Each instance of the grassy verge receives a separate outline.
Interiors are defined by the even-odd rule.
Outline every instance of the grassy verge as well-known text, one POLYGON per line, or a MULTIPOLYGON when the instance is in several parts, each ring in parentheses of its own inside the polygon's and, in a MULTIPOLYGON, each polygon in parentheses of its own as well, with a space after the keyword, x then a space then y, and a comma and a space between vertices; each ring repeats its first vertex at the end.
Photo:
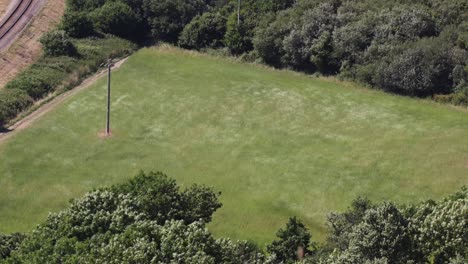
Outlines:
POLYGON ((31 105, 36 101, 38 101, 51 94, 58 94, 63 91, 72 88, 81 82, 84 78, 97 71, 100 65, 110 57, 116 58, 128 55, 137 47, 130 42, 116 37, 107 36, 102 38, 75 39, 74 43, 78 50, 78 55, 74 57, 50 57, 44 56, 6 85, 4 90, 0 90, 0 127, 14 120, 17 115, 24 111, 28 112, 31 105))

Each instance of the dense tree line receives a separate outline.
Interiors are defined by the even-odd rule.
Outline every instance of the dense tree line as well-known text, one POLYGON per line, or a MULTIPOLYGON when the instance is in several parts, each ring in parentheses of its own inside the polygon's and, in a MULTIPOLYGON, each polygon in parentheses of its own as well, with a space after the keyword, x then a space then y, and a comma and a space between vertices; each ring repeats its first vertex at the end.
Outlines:
MULTIPOLYGON (((79 13, 65 16, 64 24, 77 23, 69 28, 75 29, 91 20, 96 30, 136 39, 146 39, 152 41, 167 41, 190 49, 227 48, 232 55, 244 55, 246 59, 259 61, 276 67, 293 69, 312 73, 333 74, 360 81, 391 92, 415 96, 427 96, 453 94, 464 95, 468 89, 468 2, 458 0, 381 1, 377 0, 243 0, 238 14, 237 0, 197 0, 193 1, 179 0, 127 0, 113 1, 69 0, 69 13, 79 13), (82 15, 89 12, 87 19, 82 15), (84 21, 75 20, 82 16, 84 21)), ((452 98, 440 97, 444 100, 452 98)))
POLYGON ((252 242, 236 241, 226 238, 215 239, 206 227, 215 211, 222 206, 218 199, 220 194, 208 187, 195 185, 182 190, 174 180, 161 173, 141 173, 125 183, 95 190, 72 202, 67 209, 49 216, 46 221, 27 234, 0 235, 0 263, 7 263, 293 263, 373 263, 465 263, 468 259, 468 189, 464 189, 439 202, 429 201, 410 206, 400 207, 390 202, 375 204, 366 199, 358 197, 344 213, 331 213, 328 218, 328 238, 326 243, 320 244, 313 242, 312 236, 305 225, 298 218, 290 218, 288 223, 276 233, 277 238, 263 250, 252 242))
MULTIPOLYGON (((143 45, 164 41, 186 48, 200 50, 217 49, 218 53, 239 56, 245 60, 263 63, 279 68, 288 68, 309 73, 317 73, 360 81, 389 92, 412 96, 431 97, 438 101, 468 106, 468 2, 461 0, 404 0, 392 1, 368 0, 242 0, 240 10, 236 0, 67 0, 67 9, 58 29, 45 35, 41 41, 44 47, 45 55, 49 57, 70 57, 80 60, 80 55, 73 43, 77 39, 96 39, 110 34, 143 45)), ((49 75, 27 73, 30 77, 20 77, 7 86, 16 93, 0 92, 0 127, 30 105, 30 99, 35 100, 43 97, 58 85, 49 75), (18 90, 25 91, 29 97, 23 96, 18 90)))

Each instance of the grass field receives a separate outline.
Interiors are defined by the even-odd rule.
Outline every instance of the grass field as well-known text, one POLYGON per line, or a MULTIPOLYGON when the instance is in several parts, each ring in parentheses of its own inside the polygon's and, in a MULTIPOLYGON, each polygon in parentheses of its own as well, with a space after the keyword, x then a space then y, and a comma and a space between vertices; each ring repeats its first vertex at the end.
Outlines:
POLYGON ((468 184, 468 114, 461 110, 424 101, 393 96, 326 79, 319 79, 285 71, 277 71, 164 47, 139 50, 113 76, 113 138, 103 139, 97 136, 105 123, 105 78, 99 81, 89 89, 80 93, 21 133, 0 145, 0 232, 27 231, 46 217, 48 213, 65 207, 70 198, 77 197, 94 187, 112 184, 134 175, 140 170, 160 170, 177 179, 182 184, 203 183, 222 191, 223 208, 215 214, 214 221, 209 227, 215 234, 265 243, 272 239, 276 230, 286 222, 288 216, 298 215, 311 229, 316 239, 323 239, 326 215, 330 210, 344 210, 355 196, 367 196, 374 200, 391 199, 401 203, 429 198, 439 198, 468 184))

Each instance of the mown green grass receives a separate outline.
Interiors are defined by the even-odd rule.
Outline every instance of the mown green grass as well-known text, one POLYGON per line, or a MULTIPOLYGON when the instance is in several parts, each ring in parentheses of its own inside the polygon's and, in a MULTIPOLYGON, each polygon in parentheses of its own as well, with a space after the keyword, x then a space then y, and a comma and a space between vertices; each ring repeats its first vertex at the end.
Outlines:
POLYGON ((217 235, 254 240, 262 244, 271 240, 276 230, 285 223, 289 216, 298 216, 307 223, 316 238, 323 239, 327 212, 334 210, 344 210, 356 196, 366 196, 377 201, 389 199, 402 203, 440 197, 455 191, 468 182, 468 114, 463 111, 425 101, 393 96, 326 79, 319 79, 284 71, 279 71, 167 48, 141 50, 113 75, 112 112, 113 137, 109 139, 98 138, 97 133, 104 128, 106 81, 102 79, 37 122, 31 127, 0 146, 0 232, 27 231, 45 218, 49 211, 57 211, 67 205, 68 200, 96 187, 119 182, 142 170, 160 170, 175 178, 184 186, 194 183, 207 184, 222 192, 223 208, 217 212, 209 228, 217 235))

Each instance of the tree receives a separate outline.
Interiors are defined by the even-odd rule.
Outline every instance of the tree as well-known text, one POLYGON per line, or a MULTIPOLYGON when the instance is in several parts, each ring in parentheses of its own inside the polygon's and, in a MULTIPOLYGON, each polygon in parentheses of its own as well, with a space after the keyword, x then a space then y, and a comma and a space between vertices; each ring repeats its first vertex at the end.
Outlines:
POLYGON ((79 38, 90 36, 94 33, 93 23, 92 22, 85 13, 81 12, 69 12, 71 11, 65 13, 60 24, 60 28, 65 31, 68 35, 72 37, 79 38))
POLYGON ((285 229, 280 229, 276 235, 279 239, 274 241, 269 245, 267 247, 267 251, 271 254, 275 255, 278 262, 289 263, 294 263, 297 259, 297 253, 299 246, 303 249, 306 256, 313 253, 314 248, 311 248, 311 235, 305 225, 295 217, 289 219, 288 223, 286 225, 285 229))
POLYGON ((121 37, 129 38, 136 37, 133 33, 136 28, 138 21, 136 15, 130 7, 126 4, 117 0, 116 2, 107 2, 101 7, 95 10, 91 13, 91 17, 93 22, 96 29, 102 32, 112 34, 121 37))
POLYGON ((349 246, 350 238, 353 228, 357 225, 362 221, 364 216, 369 209, 375 208, 375 207, 370 200, 360 197, 359 197, 353 201, 350 208, 346 212, 342 213, 330 213, 327 219, 328 229, 328 242, 333 248, 337 248, 341 250, 346 250, 349 246))
POLYGON ((284 39, 291 33, 292 27, 295 23, 295 21, 299 19, 296 10, 288 9, 275 15, 271 14, 265 17, 256 29, 253 41, 254 48, 264 62, 275 67, 283 67, 282 59, 285 54, 283 43, 284 39))
POLYGON ((421 204, 411 218, 410 223, 410 227, 414 234, 414 239, 426 257, 434 263, 448 263, 450 259, 459 256, 467 256, 468 250, 468 188, 463 188, 462 190, 452 195, 439 203, 431 201, 421 204))
POLYGON ((195 17, 190 23, 186 25, 184 29, 181 33, 179 39, 179 45, 185 48, 201 50, 203 48, 216 48, 224 46, 222 40, 226 31, 226 18, 219 13, 215 13, 207 12, 200 16, 195 17))
POLYGON ((179 37, 179 35, 187 24, 196 16, 206 11, 211 1, 201 0, 186 1, 184 0, 146 0, 144 4, 144 11, 145 15, 148 19, 152 37, 157 41, 167 41, 172 43, 176 43, 179 37))
POLYGON ((264 16, 286 9, 292 6, 294 2, 293 0, 267 0, 263 1, 249 0, 243 0, 242 2, 240 14, 240 23, 238 23, 237 11, 233 11, 229 17, 227 23, 227 31, 224 40, 225 45, 230 49, 233 54, 240 54, 252 51, 254 47, 253 41, 255 30, 264 16))
POLYGON ((450 50, 435 41, 430 41, 423 45, 418 45, 403 50, 400 54, 390 55, 378 66, 373 81, 376 85, 388 91, 416 96, 425 96, 438 93, 439 94, 449 93, 454 86, 451 74, 454 67, 451 55, 449 54, 450 50))
POLYGON ((369 262, 373 263, 377 261, 385 263, 408 263, 408 261, 421 261, 414 256, 416 256, 408 227, 408 221, 396 206, 392 203, 384 202, 383 204, 375 208, 368 209, 362 219, 352 230, 349 234, 349 246, 337 255, 331 255, 331 262, 336 263, 362 263, 369 262))
POLYGON ((260 250, 248 242, 235 242, 228 239, 214 239, 205 226, 216 209, 220 207, 216 194, 208 188, 196 185, 181 191, 174 180, 161 173, 141 173, 127 182, 87 193, 83 198, 72 201, 70 207, 58 213, 49 215, 46 221, 37 227, 21 241, 20 239, 16 242, 9 237, 0 236, 0 252, 6 259, 6 263, 208 263, 237 263, 241 259, 248 263, 265 258, 260 250))

